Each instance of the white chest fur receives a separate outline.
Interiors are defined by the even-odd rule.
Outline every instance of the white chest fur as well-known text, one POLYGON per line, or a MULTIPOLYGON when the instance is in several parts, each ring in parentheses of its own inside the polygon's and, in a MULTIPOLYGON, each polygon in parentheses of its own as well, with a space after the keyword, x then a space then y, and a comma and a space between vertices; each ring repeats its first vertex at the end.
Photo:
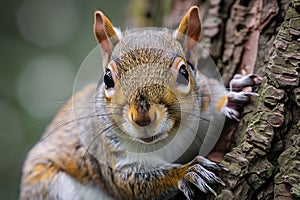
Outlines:
POLYGON ((59 172, 57 181, 53 188, 49 191, 50 195, 51 196, 56 198, 54 199, 67 200, 71 200, 69 199, 76 200, 113 200, 105 191, 101 190, 98 186, 91 183, 84 185, 78 182, 73 178, 67 174, 63 172, 59 172))

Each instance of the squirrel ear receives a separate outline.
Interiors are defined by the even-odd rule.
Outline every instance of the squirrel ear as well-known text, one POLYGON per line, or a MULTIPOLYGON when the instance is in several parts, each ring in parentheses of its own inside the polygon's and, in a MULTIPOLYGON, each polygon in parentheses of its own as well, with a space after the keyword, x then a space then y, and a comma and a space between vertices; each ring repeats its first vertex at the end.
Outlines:
POLYGON ((187 48, 189 50, 193 48, 199 39, 201 34, 201 21, 200 17, 199 8, 196 6, 194 6, 190 8, 184 16, 178 28, 176 36, 177 39, 182 42, 186 42, 187 48))
POLYGON ((117 35, 112 24, 108 18, 100 11, 95 11, 94 16, 94 33, 96 38, 98 42, 101 46, 103 51, 106 53, 110 54, 112 51, 112 50, 116 43, 118 43, 119 40, 117 35))

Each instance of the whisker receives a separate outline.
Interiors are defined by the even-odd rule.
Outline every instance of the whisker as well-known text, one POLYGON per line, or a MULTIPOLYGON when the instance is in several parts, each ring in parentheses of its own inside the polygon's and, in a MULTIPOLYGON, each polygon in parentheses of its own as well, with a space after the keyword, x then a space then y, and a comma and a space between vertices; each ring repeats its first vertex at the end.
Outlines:
MULTIPOLYGON (((203 142, 202 138, 201 140, 199 133, 198 135, 198 130, 196 131, 190 127, 190 126, 175 118, 170 118, 177 122, 181 124, 179 125, 182 125, 188 129, 199 139, 202 144, 203 142)), ((191 138, 189 139, 194 139, 192 138, 191 138)), ((189 136, 188 133, 187 135, 189 136)))
POLYGON ((77 118, 67 121, 62 123, 57 126, 43 137, 42 136, 41 141, 45 140, 46 139, 51 136, 51 135, 55 133, 66 126, 70 125, 71 124, 79 121, 82 120, 90 118, 94 118, 104 116, 112 116, 117 114, 119 113, 109 113, 99 114, 95 114, 98 112, 94 112, 90 113, 90 115, 77 118))
POLYGON ((210 120, 198 115, 191 113, 187 111, 182 110, 180 111, 174 111, 177 112, 182 113, 198 118, 200 120, 202 120, 209 123, 210 121, 210 120))
POLYGON ((110 124, 110 125, 102 130, 97 134, 96 135, 92 140, 89 145, 88 145, 82 158, 80 162, 80 164, 83 160, 83 159, 88 153, 93 144, 99 136, 100 136, 106 131, 111 131, 112 129, 118 127, 113 124, 110 124))
POLYGON ((69 112, 73 111, 80 110, 90 109, 92 107, 76 107, 78 108, 73 108, 61 110, 58 112, 56 113, 62 113, 69 112))

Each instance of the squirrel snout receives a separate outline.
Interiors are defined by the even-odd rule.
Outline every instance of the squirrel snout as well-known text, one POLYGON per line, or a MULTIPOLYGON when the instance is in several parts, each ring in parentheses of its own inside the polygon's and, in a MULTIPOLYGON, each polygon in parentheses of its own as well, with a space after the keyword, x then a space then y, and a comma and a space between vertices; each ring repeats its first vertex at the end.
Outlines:
POLYGON ((147 126, 151 124, 151 122, 155 122, 156 118, 156 113, 147 102, 140 102, 140 104, 138 105, 132 106, 131 109, 129 109, 131 121, 139 126, 143 127, 147 126))
POLYGON ((151 119, 149 112, 149 110, 145 110, 141 108, 135 109, 134 107, 130 112, 131 120, 138 125, 143 127, 146 126, 147 126, 152 122, 153 118, 151 119))
POLYGON ((151 118, 147 115, 145 116, 140 116, 135 119, 133 117, 133 121, 140 126, 144 127, 145 126, 149 125, 151 122, 151 118))
POLYGON ((132 121, 138 125, 143 127, 148 126, 154 119, 153 114, 151 111, 150 113, 151 107, 151 106, 144 95, 140 95, 137 102, 136 100, 133 106, 131 110, 130 109, 131 117, 132 121), (152 115, 150 114, 152 113, 152 115))

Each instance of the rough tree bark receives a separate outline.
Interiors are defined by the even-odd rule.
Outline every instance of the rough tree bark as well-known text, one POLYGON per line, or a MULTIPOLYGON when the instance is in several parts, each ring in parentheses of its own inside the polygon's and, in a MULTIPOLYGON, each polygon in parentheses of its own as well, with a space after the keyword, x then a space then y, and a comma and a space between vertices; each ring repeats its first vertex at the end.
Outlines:
MULTIPOLYGON (((139 4, 139 8, 130 8, 140 11, 135 15, 131 15, 128 22, 132 26, 166 26, 172 28, 177 26, 182 16, 191 5, 199 5, 203 23, 202 44, 217 64, 226 85, 235 73, 245 74, 256 73, 265 78, 263 84, 254 90, 261 95, 245 108, 243 119, 236 129, 229 152, 225 156, 222 162, 230 170, 221 175, 226 184, 225 188, 220 186, 217 197, 209 196, 205 198, 212 199, 300 199, 300 83, 300 0, 237 0, 233 1, 219 0, 202 1, 196 0, 177 0, 171 1, 149 0, 139 4), (158 16, 164 16, 163 20, 159 20, 158 16)), ((133 0, 131 6, 137 5, 138 0, 133 0)))

